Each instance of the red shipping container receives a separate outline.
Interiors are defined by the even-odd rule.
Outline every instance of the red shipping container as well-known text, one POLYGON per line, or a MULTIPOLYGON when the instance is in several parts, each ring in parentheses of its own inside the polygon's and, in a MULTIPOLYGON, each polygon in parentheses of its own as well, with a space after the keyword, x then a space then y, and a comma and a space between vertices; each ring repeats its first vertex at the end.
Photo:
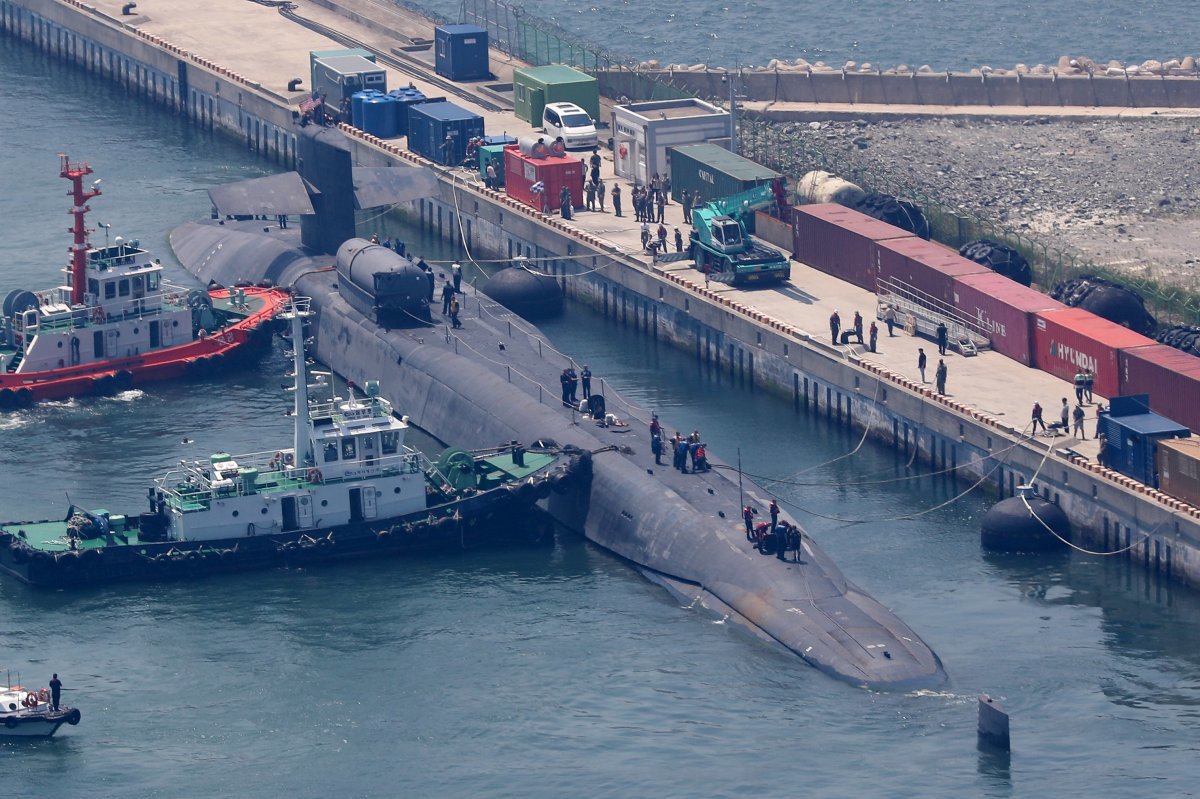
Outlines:
POLYGON ((988 268, 960 256, 956 252, 941 244, 914 237, 912 238, 879 242, 875 247, 877 271, 880 280, 896 281, 921 293, 948 305, 954 305, 954 282, 956 277, 991 272, 988 268))
POLYGON ((1150 394, 1150 406, 1153 411, 1195 431, 1200 431, 1200 357, 1162 344, 1154 344, 1149 346, 1123 350, 1120 354, 1120 385, 1122 395, 1137 394, 1150 394))
POLYGON ((1038 369, 1072 382, 1079 369, 1091 369, 1095 376, 1095 393, 1108 398, 1120 395, 1121 385, 1118 356, 1119 351, 1155 344, 1153 340, 1077 307, 1062 310, 1040 311, 1035 314, 1034 337, 1034 364, 1038 369))
POLYGON ((560 189, 565 185, 569 190, 573 210, 583 208, 583 162, 575 158, 559 156, 551 156, 544 158, 532 158, 522 154, 518 145, 511 145, 504 148, 505 190, 507 195, 540 211, 545 207, 551 212, 560 210, 560 189), (539 182, 543 184, 544 194, 532 192, 532 187, 539 182), (546 203, 543 207, 543 196, 546 203))
POLYGON ((798 261, 838 278, 874 292, 876 288, 876 272, 873 248, 874 242, 893 239, 914 238, 911 233, 838 204, 816 204, 796 207, 793 213, 793 254, 798 261))
POLYGON ((988 332, 993 350, 1027 366, 1034 366, 1033 347, 1034 314, 1039 311, 1062 310, 1067 306, 1037 291, 989 270, 983 273, 967 275, 955 278, 953 304, 962 315, 978 323, 988 332))

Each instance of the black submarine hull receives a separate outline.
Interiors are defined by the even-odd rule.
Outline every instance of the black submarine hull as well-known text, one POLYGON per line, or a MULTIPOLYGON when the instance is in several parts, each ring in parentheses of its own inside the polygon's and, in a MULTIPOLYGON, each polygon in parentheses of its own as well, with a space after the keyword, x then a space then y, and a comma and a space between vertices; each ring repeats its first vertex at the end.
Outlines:
MULTIPOLYGON (((904 690, 933 687, 946 681, 940 658, 906 624, 849 580, 807 534, 798 564, 763 557, 747 543, 740 518, 738 485, 719 470, 687 476, 665 467, 655 469, 644 424, 628 428, 599 427, 561 405, 557 376, 568 363, 535 327, 482 295, 464 296, 461 331, 440 326, 392 331, 376 325, 342 298, 331 257, 306 253, 290 230, 265 233, 259 227, 203 222, 185 224, 173 231, 170 242, 182 264, 203 281, 271 280, 314 299, 316 355, 356 382, 377 378, 390 400, 432 435, 468 446, 487 446, 499 441, 548 439, 593 451, 591 481, 564 495, 552 495, 545 504, 556 521, 635 565, 677 593, 700 598, 834 677, 873 689, 904 690)), ((650 418, 644 410, 609 396, 608 410, 627 419, 650 418)), ((766 507, 767 494, 751 483, 746 492, 758 507, 766 507)))

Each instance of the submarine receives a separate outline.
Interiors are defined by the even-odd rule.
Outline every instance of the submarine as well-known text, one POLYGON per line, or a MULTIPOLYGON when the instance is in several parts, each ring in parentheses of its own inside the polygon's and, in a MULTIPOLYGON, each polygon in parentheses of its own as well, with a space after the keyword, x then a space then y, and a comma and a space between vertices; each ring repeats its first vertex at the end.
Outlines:
MULTIPOLYGON (((541 501, 556 522, 619 557, 674 594, 739 623, 764 640, 777 643, 832 677, 873 690, 912 690, 935 687, 947 679, 940 659, 907 624, 850 580, 807 533, 795 563, 762 556, 747 539, 740 516, 742 494, 761 509, 771 500, 763 489, 745 480, 741 488, 727 467, 686 474, 655 463, 650 449, 649 412, 615 395, 592 405, 604 405, 596 415, 562 404, 558 375, 571 364, 533 324, 472 287, 460 296, 462 328, 424 324, 430 295, 411 291, 412 262, 386 248, 355 237, 353 215, 342 212, 374 200, 389 204, 428 195, 429 167, 387 167, 388 190, 358 191, 370 181, 352 166, 349 146, 335 130, 302 131, 298 152, 304 180, 275 176, 248 181, 229 191, 213 191, 214 219, 184 223, 171 232, 170 243, 181 264, 199 279, 229 285, 272 282, 313 298, 315 353, 322 362, 335 364, 352 381, 381 378, 388 399, 431 435, 473 448, 512 440, 574 446, 590 454, 580 478, 541 501), (300 231, 235 220, 234 215, 279 214, 308 204, 337 207, 338 213, 302 215, 300 231), (395 296, 367 299, 356 295, 366 287, 396 286, 408 298, 406 307, 395 296), (358 263, 406 277, 351 276, 358 263), (404 308, 381 323, 367 306, 404 308), (272 181, 271 192, 248 184, 272 181), (629 420, 629 427, 611 424, 614 419, 629 420)), ((728 466, 709 453, 713 466, 728 466)))

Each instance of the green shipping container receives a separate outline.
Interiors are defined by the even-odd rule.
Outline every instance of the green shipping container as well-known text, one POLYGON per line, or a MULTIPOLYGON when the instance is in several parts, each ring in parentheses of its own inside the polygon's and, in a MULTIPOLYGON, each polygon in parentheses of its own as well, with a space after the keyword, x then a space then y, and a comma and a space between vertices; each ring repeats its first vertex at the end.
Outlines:
POLYGON ((486 167, 489 159, 493 159, 496 167, 497 180, 499 186, 504 186, 504 160, 503 150, 506 145, 500 144, 496 145, 484 145, 479 148, 479 171, 481 179, 486 179, 486 167))
POLYGON ((598 124, 600 120, 599 88, 597 79, 563 64, 537 67, 515 69, 513 75, 514 107, 515 115, 535 127, 541 127, 543 110, 547 103, 570 102, 580 106, 598 124))
POLYGON ((770 182, 783 176, 778 173, 732 152, 717 144, 696 144, 668 148, 667 153, 670 161, 671 197, 679 201, 685 188, 693 198, 699 191, 702 204, 711 200, 728 197, 770 182))

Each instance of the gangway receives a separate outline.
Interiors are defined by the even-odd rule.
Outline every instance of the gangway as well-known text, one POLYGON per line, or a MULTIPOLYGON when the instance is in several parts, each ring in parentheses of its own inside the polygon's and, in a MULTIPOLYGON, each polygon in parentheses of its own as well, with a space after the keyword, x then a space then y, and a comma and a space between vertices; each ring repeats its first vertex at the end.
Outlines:
POLYGON ((922 291, 903 281, 892 278, 878 278, 877 283, 877 319, 884 319, 888 306, 896 307, 897 323, 908 330, 911 335, 922 335, 935 339, 938 323, 944 323, 948 329, 947 345, 965 357, 975 356, 981 350, 990 348, 990 332, 984 324, 963 314, 956 308, 922 291))

